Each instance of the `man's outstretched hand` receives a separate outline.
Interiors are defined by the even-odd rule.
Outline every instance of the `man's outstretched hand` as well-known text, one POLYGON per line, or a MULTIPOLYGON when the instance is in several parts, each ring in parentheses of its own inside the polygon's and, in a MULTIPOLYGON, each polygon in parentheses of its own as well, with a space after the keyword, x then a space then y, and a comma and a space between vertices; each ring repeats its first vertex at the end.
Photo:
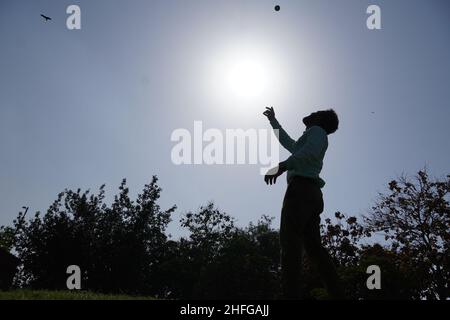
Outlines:
POLYGON ((269 121, 275 119, 275 112, 273 107, 269 107, 271 108, 266 107, 266 111, 263 112, 263 115, 267 117, 269 121))
POLYGON ((264 177, 264 181, 265 181, 267 185, 271 185, 276 183, 277 178, 285 172, 286 170, 282 164, 280 162, 280 165, 274 168, 270 169, 264 177))

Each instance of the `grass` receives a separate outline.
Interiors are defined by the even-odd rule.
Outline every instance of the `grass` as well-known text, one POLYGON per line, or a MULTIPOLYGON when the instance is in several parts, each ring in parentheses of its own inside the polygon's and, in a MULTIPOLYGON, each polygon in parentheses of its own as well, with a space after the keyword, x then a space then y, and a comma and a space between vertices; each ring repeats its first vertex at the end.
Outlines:
POLYGON ((24 289, 22 290, 0 291, 0 300, 155 300, 151 297, 138 296, 120 295, 115 295, 95 293, 87 291, 58 291, 36 290, 28 290, 24 289))

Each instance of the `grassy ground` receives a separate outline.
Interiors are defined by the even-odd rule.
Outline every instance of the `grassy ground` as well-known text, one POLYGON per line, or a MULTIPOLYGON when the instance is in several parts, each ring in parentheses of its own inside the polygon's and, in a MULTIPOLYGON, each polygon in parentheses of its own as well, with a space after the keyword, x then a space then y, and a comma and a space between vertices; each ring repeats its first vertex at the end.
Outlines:
POLYGON ((152 300, 155 298, 147 297, 137 297, 125 295, 114 295, 102 294, 94 293, 86 291, 57 291, 35 290, 14 290, 10 291, 5 291, 7 292, 0 291, 0 300, 152 300))

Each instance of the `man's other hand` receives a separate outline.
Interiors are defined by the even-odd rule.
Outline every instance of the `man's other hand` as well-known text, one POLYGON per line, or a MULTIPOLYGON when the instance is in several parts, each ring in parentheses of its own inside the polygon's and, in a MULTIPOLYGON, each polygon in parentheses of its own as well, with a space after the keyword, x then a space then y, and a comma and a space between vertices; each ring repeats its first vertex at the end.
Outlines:
POLYGON ((271 185, 276 183, 277 178, 285 172, 285 169, 281 166, 277 166, 277 167, 270 169, 264 177, 264 181, 265 181, 267 185, 271 185))

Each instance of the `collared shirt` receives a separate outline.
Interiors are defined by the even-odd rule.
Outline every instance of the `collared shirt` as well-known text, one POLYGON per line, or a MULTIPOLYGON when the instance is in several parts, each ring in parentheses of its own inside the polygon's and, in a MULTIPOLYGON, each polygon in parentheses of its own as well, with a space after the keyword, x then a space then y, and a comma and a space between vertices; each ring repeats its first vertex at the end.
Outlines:
POLYGON ((276 119, 272 119, 270 123, 274 130, 278 130, 278 139, 283 147, 289 151, 291 155, 287 160, 283 162, 287 170, 287 179, 288 184, 294 176, 301 176, 315 179, 320 187, 323 188, 325 184, 324 180, 320 178, 320 173, 323 165, 323 161, 328 145, 328 139, 326 131, 322 128, 318 126, 313 126, 305 130, 302 136, 296 141, 289 137, 289 136, 276 119))

